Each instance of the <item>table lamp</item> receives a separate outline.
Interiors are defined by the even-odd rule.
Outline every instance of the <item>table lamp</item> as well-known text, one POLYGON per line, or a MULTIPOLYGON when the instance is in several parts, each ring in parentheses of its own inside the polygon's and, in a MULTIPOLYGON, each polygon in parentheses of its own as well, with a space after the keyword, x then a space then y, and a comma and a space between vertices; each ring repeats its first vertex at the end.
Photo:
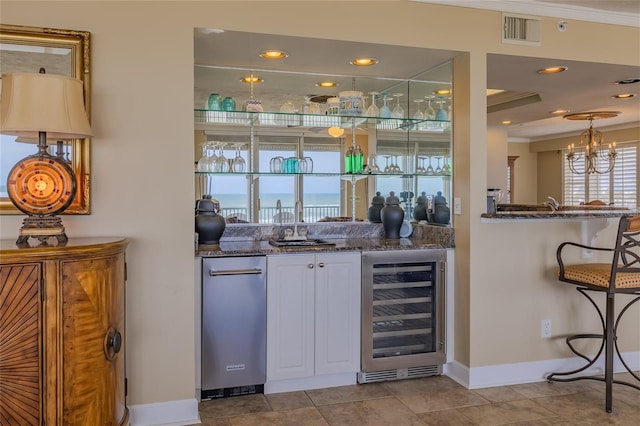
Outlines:
POLYGON ((44 245, 51 236, 57 239, 58 244, 66 243, 68 239, 61 219, 57 215, 65 210, 72 202, 76 194, 76 180, 72 169, 63 158, 51 155, 47 152, 47 140, 84 138, 92 136, 92 130, 84 107, 83 84, 81 80, 65 76, 40 73, 10 73, 2 75, 2 91, 0 95, 0 133, 29 139, 38 138, 37 153, 19 160, 10 171, 7 180, 7 192, 13 204, 20 210, 28 215, 24 220, 17 242, 17 246, 26 246, 30 237, 35 237, 44 245))

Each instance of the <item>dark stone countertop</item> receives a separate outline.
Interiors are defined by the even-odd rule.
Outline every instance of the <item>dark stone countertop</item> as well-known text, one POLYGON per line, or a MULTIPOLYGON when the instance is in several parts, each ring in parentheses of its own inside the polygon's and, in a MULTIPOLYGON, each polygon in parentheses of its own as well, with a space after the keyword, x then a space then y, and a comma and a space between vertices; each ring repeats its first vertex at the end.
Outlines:
POLYGON ((336 245, 323 245, 308 247, 274 247, 267 241, 222 241, 216 245, 199 245, 195 255, 201 257, 210 257, 275 254, 307 253, 349 251, 407 250, 424 249, 442 249, 450 247, 432 242, 407 238, 394 239, 374 238, 338 238, 336 239, 323 239, 336 245))
POLYGON ((613 218, 625 216, 632 216, 638 214, 638 210, 624 209, 615 210, 609 209, 604 209, 600 210, 594 209, 586 209, 582 210, 574 209, 551 211, 531 211, 527 210, 519 211, 503 211, 491 214, 485 213, 480 216, 484 219, 494 219, 507 220, 511 219, 558 220, 581 220, 595 218, 613 218))
POLYGON ((219 245, 198 245, 195 251, 195 256, 202 257, 243 256, 271 254, 327 252, 350 251, 403 250, 428 249, 442 249, 454 247, 454 229, 449 226, 438 226, 430 224, 411 223, 411 234, 409 238, 391 239, 384 238, 384 232, 381 224, 375 223, 362 222, 358 223, 327 223, 299 224, 299 230, 306 230, 308 239, 321 239, 333 245, 325 245, 298 247, 277 247, 270 244, 268 240, 281 238, 285 228, 290 228, 294 225, 288 224, 283 226, 250 224, 236 225, 227 225, 219 245))

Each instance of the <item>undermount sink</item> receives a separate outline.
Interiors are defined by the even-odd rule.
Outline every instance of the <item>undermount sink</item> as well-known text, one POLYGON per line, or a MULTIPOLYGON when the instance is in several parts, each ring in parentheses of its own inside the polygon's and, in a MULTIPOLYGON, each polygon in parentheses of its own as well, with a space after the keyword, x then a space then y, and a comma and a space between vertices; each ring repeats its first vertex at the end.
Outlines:
POLYGON ((277 240, 269 240, 269 244, 278 247, 304 247, 327 246, 333 246, 336 244, 320 239, 294 240, 289 240, 279 239, 277 240))

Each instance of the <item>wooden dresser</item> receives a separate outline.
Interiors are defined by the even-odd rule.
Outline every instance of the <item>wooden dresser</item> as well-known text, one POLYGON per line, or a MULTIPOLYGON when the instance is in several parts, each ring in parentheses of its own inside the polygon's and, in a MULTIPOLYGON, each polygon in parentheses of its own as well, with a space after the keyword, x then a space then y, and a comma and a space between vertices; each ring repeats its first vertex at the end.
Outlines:
POLYGON ((130 421, 126 405, 125 350, 125 289, 126 271, 125 260, 126 238, 81 238, 69 240, 63 247, 17 248, 14 240, 0 240, 0 425, 8 425, 87 426, 126 425, 130 421))

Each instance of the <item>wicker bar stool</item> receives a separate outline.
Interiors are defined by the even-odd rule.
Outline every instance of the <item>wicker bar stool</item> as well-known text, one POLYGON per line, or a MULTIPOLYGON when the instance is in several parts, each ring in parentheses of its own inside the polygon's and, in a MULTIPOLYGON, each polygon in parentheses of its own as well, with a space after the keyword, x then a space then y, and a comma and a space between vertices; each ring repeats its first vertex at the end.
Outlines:
MULTIPOLYGON (((606 385, 605 408, 607 412, 612 412, 612 388, 614 383, 628 386, 640 390, 640 377, 633 372, 622 357, 618 347, 616 331, 623 315, 630 307, 640 299, 640 215, 629 217, 621 217, 618 229, 615 248, 592 247, 570 242, 564 242, 557 248, 557 258, 559 266, 559 280, 576 286, 577 291, 587 298, 594 307, 599 315, 603 330, 602 334, 578 334, 567 337, 566 342, 573 353, 586 360, 587 364, 577 370, 550 373, 547 377, 548 382, 564 382, 587 379, 603 381, 606 385), (612 263, 593 263, 565 265, 561 257, 563 249, 568 246, 573 246, 578 248, 612 252, 613 256, 612 263), (572 342, 581 339, 601 339, 600 348, 596 355, 591 357, 576 350, 572 342), (638 383, 613 380, 614 350, 624 367, 638 383), (605 371, 604 377, 592 375, 577 375, 591 366, 601 357, 604 349, 605 371), (631 295, 632 299, 615 315, 615 297, 617 293, 631 295), (606 294, 605 316, 589 293, 597 292, 606 294)), ((637 324, 636 329, 640 329, 637 324)))

